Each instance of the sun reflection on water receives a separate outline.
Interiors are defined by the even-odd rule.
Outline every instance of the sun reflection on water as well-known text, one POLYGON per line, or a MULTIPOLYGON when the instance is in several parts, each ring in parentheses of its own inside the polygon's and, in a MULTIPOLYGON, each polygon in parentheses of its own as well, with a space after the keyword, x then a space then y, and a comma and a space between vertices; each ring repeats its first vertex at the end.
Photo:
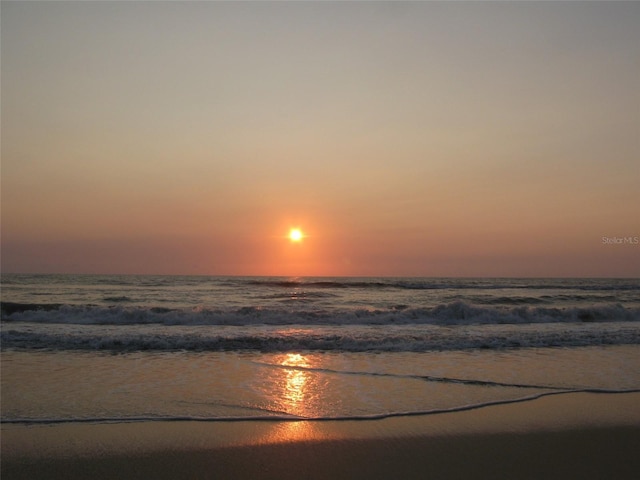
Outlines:
POLYGON ((307 392, 307 385, 309 381, 309 373, 298 368, 310 368, 310 365, 305 357, 299 354, 289 353, 285 357, 281 362, 281 366, 299 367, 285 370, 285 374, 282 398, 286 405, 288 412, 292 414, 304 416, 307 410, 305 407, 305 400, 307 392))
MULTIPOLYGON (((312 417, 316 415, 314 400, 318 400, 315 390, 319 387, 313 376, 313 372, 306 370, 313 366, 306 356, 296 353, 289 353, 276 358, 274 363, 282 367, 276 380, 274 393, 279 402, 279 409, 290 415, 300 417, 312 417)), ((267 443, 282 443, 308 440, 316 438, 317 434, 314 422, 293 420, 274 423, 274 428, 261 441, 267 443)))

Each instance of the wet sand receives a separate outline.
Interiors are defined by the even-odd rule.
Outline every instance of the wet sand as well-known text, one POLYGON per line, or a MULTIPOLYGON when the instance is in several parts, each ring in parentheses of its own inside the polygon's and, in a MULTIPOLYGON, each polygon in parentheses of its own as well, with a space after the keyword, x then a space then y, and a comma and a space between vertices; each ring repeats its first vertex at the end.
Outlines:
POLYGON ((487 407, 454 413, 360 421, 287 422, 275 421, 207 422, 155 422, 120 424, 66 424, 42 426, 2 425, 2 479, 41 478, 107 478, 318 479, 432 478, 436 479, 473 478, 550 478, 637 478, 640 465, 640 394, 597 394, 578 393, 545 397, 534 401, 487 407))

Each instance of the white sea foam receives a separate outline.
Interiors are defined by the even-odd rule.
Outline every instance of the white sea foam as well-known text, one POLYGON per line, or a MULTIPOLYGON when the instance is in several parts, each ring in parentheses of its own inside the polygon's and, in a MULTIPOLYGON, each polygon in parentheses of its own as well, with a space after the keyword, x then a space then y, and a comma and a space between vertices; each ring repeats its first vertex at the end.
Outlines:
POLYGON ((429 325, 351 325, 329 326, 325 325, 255 326, 244 327, 224 326, 171 326, 159 327, 152 325, 96 325, 92 326, 62 325, 57 328, 51 325, 32 323, 4 325, 1 333, 3 348, 69 350, 138 351, 256 351, 271 352, 304 351, 361 352, 409 352, 546 347, 569 347, 599 345, 619 345, 640 344, 640 322, 613 322, 609 323, 581 323, 510 325, 437 326, 429 325))
POLYGON ((192 308, 144 307, 72 305, 3 304, 3 322, 27 322, 36 323, 123 325, 149 324, 172 325, 290 325, 294 324, 315 325, 408 325, 413 324, 436 325, 510 324, 555 323, 640 321, 640 308, 623 306, 618 304, 608 304, 583 307, 560 307, 502 306, 479 306, 459 301, 429 307, 410 308, 398 305, 385 309, 340 308, 295 310, 247 306, 234 309, 219 310, 200 307, 192 308))

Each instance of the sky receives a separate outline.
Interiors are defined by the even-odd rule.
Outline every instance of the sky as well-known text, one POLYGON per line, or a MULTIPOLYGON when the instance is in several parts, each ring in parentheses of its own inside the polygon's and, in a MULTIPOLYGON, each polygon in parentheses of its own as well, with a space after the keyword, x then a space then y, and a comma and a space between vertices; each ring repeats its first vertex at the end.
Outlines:
POLYGON ((134 2, 1 2, 1 272, 322 276, 577 277, 638 277, 640 268, 640 2, 134 2), (287 234, 294 226, 304 233, 302 241, 292 243, 287 234))

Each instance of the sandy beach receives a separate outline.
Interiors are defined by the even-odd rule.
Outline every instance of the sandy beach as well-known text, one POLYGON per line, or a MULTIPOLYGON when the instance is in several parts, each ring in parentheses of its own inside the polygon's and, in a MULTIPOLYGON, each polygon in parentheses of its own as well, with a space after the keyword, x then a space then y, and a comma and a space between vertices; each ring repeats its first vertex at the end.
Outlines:
POLYGON ((269 478, 494 478, 635 478, 640 468, 640 394, 600 394, 576 393, 551 396, 532 401, 487 407, 460 412, 362 421, 286 422, 254 421, 230 422, 155 422, 108 424, 67 424, 40 426, 4 425, 2 429, 2 479, 41 478, 234 478, 240 479, 269 478))

